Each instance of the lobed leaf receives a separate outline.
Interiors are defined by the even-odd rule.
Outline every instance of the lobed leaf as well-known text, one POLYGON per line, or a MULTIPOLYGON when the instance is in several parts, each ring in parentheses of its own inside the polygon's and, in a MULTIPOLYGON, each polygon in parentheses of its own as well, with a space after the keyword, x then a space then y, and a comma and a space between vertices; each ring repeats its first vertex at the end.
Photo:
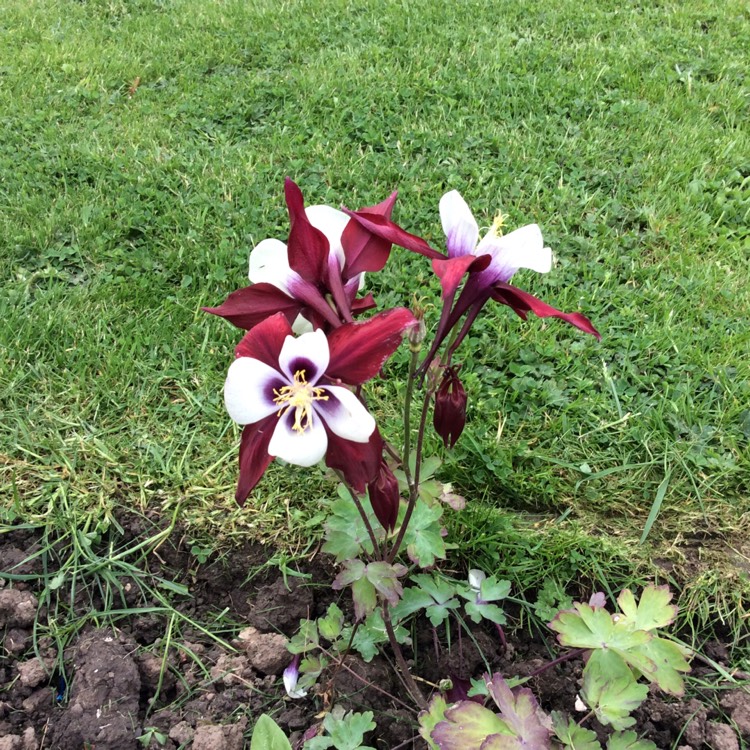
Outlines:
POLYGON ((619 654, 611 650, 604 649, 593 651, 584 669, 582 692, 582 699, 595 713, 599 721, 616 729, 626 729, 636 722, 630 715, 645 699, 648 693, 648 686, 637 682, 631 670, 619 654))

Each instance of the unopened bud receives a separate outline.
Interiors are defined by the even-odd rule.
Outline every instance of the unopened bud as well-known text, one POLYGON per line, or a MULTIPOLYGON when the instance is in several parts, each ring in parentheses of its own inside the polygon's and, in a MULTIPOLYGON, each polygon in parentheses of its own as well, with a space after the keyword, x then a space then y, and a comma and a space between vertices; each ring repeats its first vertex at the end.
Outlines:
POLYGON ((424 310, 417 308, 414 311, 416 322, 410 329, 407 335, 410 351, 414 352, 418 352, 421 348, 422 343, 426 336, 426 328, 424 320, 424 310))
POLYGON ((434 427, 446 446, 452 448, 460 436, 465 426, 466 416, 467 395, 458 375, 459 366, 445 367, 442 380, 435 395, 435 403, 433 417, 433 423, 434 427))
POLYGON ((400 503, 400 496, 398 481, 385 460, 381 458, 380 468, 374 481, 368 484, 368 495, 374 512, 378 520, 386 531, 391 532, 396 525, 400 503))

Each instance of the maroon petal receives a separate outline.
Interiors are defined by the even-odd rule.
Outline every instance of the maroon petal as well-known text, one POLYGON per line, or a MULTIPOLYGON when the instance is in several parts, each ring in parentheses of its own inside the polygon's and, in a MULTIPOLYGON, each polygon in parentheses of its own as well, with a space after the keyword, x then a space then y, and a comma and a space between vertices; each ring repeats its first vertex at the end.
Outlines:
POLYGON ((242 506, 250 493, 260 480, 273 459, 268 453, 268 446, 277 422, 277 415, 272 415, 255 423, 245 426, 242 433, 239 454, 239 478, 235 496, 237 502, 242 506))
POLYGON ((580 313, 564 313, 552 307, 530 294, 507 283, 498 282, 493 285, 492 299, 509 306, 523 319, 526 319, 528 311, 539 317, 555 317, 561 319, 586 333, 590 333, 600 340, 601 336, 588 319, 580 313))
POLYGON ((291 226, 288 242, 288 257, 290 267, 304 279, 316 285, 324 282, 327 272, 329 249, 329 244, 325 235, 310 223, 305 212, 303 197, 299 187, 288 177, 285 181, 285 195, 290 218, 291 226))
POLYGON ((377 375, 386 361, 399 345, 405 330, 417 321, 407 308, 396 308, 381 313, 364 322, 358 322, 346 324, 332 331, 328 337, 330 360, 326 375, 350 385, 359 385, 377 375))
POLYGON ((202 310, 226 319, 237 327, 248 330, 275 313, 281 312, 291 323, 303 307, 301 302, 290 297, 285 293, 273 285, 264 282, 252 285, 232 292, 219 307, 203 307, 202 310))
POLYGON ((479 256, 467 255, 444 259, 433 259, 432 264, 433 270, 440 280, 443 293, 443 299, 451 299, 467 271, 477 272, 485 269, 491 261, 491 255, 484 254, 479 256))
POLYGON ((388 532, 392 531, 396 524, 400 503, 400 497, 398 481, 385 460, 381 458, 379 469, 375 480, 368 485, 368 495, 375 514, 379 522, 388 532))
POLYGON ((444 254, 435 250, 423 239, 404 230, 385 216, 367 212, 354 212, 342 207, 344 212, 354 219, 365 229, 373 235, 411 251, 433 258, 446 258, 444 254))
POLYGON ((351 310, 354 315, 360 314, 376 307, 376 303, 371 293, 369 293, 364 297, 353 301, 351 305, 351 310))
POLYGON ((342 473, 346 482, 358 493, 363 494, 367 485, 375 479, 379 468, 382 454, 383 442, 377 427, 367 443, 358 443, 343 439, 335 434, 326 425, 326 430, 328 437, 328 447, 325 459, 326 466, 342 473))
POLYGON ((251 357, 261 361, 277 370, 279 369, 279 356, 286 337, 292 335, 291 326, 282 313, 277 313, 259 324, 246 333, 235 349, 235 357, 251 357))
MULTIPOLYGON (((344 271, 346 278, 350 278, 362 272, 375 272, 383 269, 388 259, 392 244, 389 240, 381 237, 370 232, 355 219, 351 219, 345 228, 341 238, 345 259, 345 266, 344 271)), ((382 216, 389 221, 398 192, 394 191, 386 200, 374 206, 361 209, 362 213, 382 216)))

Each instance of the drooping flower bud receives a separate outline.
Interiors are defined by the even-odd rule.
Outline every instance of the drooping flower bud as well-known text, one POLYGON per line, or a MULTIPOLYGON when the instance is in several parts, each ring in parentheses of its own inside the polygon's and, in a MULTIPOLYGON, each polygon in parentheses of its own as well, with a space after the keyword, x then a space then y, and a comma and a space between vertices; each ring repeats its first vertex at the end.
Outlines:
POLYGON ((399 509, 400 497, 398 481, 386 461, 382 458, 376 479, 368 485, 368 494, 375 514, 379 522, 388 532, 392 531, 396 523, 399 509))
POLYGON ((293 699, 298 699, 307 696, 307 690, 297 688, 297 684, 299 677, 300 654, 296 654, 289 666, 284 670, 283 677, 283 682, 288 696, 293 699))
POLYGON ((452 448, 460 436, 465 426, 467 397, 465 390, 458 375, 459 366, 445 367, 442 380, 435 395, 435 402, 433 418, 434 427, 446 446, 452 448))

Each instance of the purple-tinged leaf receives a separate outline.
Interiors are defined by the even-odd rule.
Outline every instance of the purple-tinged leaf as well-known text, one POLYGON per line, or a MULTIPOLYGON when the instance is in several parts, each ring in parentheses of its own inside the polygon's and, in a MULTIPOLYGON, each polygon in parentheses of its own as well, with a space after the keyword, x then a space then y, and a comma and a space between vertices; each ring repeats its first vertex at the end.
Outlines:
POLYGON ((517 740, 516 744, 510 744, 497 740, 485 749, 502 750, 516 748, 527 748, 531 750, 542 750, 550 746, 552 723, 550 717, 542 711, 532 692, 527 688, 518 688, 511 690, 500 674, 496 673, 489 680, 489 675, 485 675, 490 695, 499 709, 502 718, 517 740))
POLYGON ((463 701, 444 710, 445 719, 437 724, 431 733, 431 738, 441 750, 482 750, 488 737, 499 734, 514 736, 506 722, 490 710, 472 701, 463 701))

